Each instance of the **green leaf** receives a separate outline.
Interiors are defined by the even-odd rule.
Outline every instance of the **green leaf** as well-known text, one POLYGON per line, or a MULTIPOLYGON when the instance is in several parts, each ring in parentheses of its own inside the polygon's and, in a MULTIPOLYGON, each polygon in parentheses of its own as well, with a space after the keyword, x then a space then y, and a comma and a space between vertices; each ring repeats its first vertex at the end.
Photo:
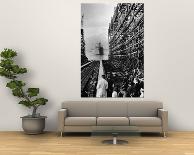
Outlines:
POLYGON ((27 69, 25 68, 20 68, 19 73, 20 74, 27 73, 27 69))
POLYGON ((18 73, 20 69, 18 65, 14 65, 12 66, 12 70, 14 73, 18 73))
POLYGON ((45 105, 46 103, 47 101, 48 103, 48 100, 44 98, 38 98, 33 101, 32 102, 33 105, 45 105))
POLYGON ((22 74, 27 72, 27 69, 25 68, 21 68, 17 65, 13 65, 11 70, 15 73, 18 74, 22 74))
POLYGON ((20 90, 22 89, 17 88, 15 89, 13 89, 12 92, 13 95, 19 97, 24 97, 24 95, 22 91, 20 90))
POLYGON ((13 61, 14 60, 8 59, 2 59, 0 63, 0 66, 6 69, 12 69, 13 61))
POLYGON ((18 89, 26 85, 25 84, 25 83, 21 81, 15 80, 11 80, 13 81, 8 82, 6 86, 7 87, 11 89, 18 89))
POLYGON ((39 88, 28 88, 27 92, 29 97, 33 97, 38 95, 39 93, 39 88))
POLYGON ((4 68, 0 68, 0 75, 3 75, 5 70, 4 68))
POLYGON ((9 49, 5 48, 4 51, 2 51, 0 55, 2 55, 0 56, 6 59, 11 59, 16 56, 17 56, 17 52, 12 50, 13 49, 9 49))
POLYGON ((29 101, 21 101, 17 104, 21 104, 29 108, 32 106, 31 102, 29 101))
POLYGON ((10 79, 16 78, 16 76, 11 73, 12 72, 5 70, 7 69, 1 68, 0 69, 0 76, 3 76, 10 79))

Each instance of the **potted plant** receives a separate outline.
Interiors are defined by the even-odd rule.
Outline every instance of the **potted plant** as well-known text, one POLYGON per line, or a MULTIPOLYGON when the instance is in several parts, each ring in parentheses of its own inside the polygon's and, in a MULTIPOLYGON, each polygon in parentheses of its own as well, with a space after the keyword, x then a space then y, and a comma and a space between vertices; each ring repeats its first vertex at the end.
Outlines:
POLYGON ((37 110, 39 106, 45 105, 48 101, 48 100, 44 98, 38 97, 39 92, 39 88, 26 88, 25 86, 26 84, 21 80, 19 80, 19 75, 26 73, 27 73, 27 69, 26 68, 22 68, 16 64, 15 65, 14 59, 17 55, 17 52, 11 49, 4 49, 0 54, 1 58, 0 63, 0 76, 2 76, 8 79, 9 80, 7 84, 5 85, 10 89, 11 89, 13 95, 19 98, 20 100, 18 104, 20 104, 28 108, 32 109, 32 113, 33 114, 22 117, 22 126, 25 133, 30 134, 37 134, 42 133, 45 127, 45 116, 40 116, 40 114, 37 114, 37 110))

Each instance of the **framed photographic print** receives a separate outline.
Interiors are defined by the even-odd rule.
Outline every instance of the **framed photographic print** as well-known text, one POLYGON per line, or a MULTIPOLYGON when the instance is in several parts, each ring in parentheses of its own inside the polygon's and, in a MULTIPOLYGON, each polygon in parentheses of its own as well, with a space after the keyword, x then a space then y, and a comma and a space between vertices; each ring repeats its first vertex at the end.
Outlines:
POLYGON ((95 3, 82 3, 81 6, 81 97, 105 97, 103 98, 112 97, 144 97, 144 3, 115 3, 111 4, 95 3))

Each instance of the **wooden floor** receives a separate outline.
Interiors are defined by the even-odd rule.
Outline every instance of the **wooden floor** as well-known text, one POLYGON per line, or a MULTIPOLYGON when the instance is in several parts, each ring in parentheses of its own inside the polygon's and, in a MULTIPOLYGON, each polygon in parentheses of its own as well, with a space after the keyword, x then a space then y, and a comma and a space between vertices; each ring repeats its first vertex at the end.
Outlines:
POLYGON ((167 138, 160 137, 159 135, 153 134, 139 135, 119 136, 120 139, 128 140, 129 143, 124 145, 110 145, 101 143, 103 140, 113 138, 110 136, 91 136, 88 134, 73 134, 67 135, 63 137, 59 137, 56 133, 49 132, 44 134, 38 135, 26 135, 22 132, 0 132, 0 155, 194 155, 194 132, 169 132, 167 138))

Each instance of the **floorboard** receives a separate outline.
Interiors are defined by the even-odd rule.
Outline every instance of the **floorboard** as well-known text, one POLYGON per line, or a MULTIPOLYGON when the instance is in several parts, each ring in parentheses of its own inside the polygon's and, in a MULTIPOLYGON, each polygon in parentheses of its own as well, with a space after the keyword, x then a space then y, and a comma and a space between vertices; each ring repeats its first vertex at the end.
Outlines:
POLYGON ((107 139, 111 139, 113 137, 106 135, 100 136, 98 135, 92 136, 89 134, 68 134, 63 137, 59 137, 57 133, 51 132, 47 132, 43 134, 39 135, 27 135, 22 132, 0 132, 0 155, 194 155, 194 132, 169 132, 167 138, 164 138, 157 134, 132 134, 119 136, 119 139, 127 140, 129 144, 119 145, 113 145, 103 144, 102 141, 107 139))

